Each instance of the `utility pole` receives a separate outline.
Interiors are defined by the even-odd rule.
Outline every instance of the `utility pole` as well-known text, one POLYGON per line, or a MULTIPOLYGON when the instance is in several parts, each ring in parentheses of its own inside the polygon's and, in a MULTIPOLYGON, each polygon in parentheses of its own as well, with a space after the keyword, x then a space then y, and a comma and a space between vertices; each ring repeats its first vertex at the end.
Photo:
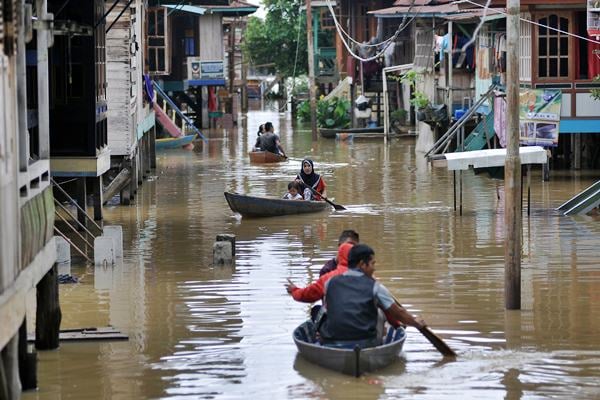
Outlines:
POLYGON ((306 0, 307 31, 308 66, 309 84, 309 97, 311 117, 311 124, 312 140, 315 141, 318 139, 317 132, 316 103, 316 88, 315 79, 314 56, 313 40, 312 21, 312 17, 311 0, 306 0))
POLYGON ((519 68, 520 0, 507 0, 507 7, 508 14, 506 23, 507 35, 507 68, 506 89, 507 110, 506 114, 507 122, 507 151, 505 163, 505 224, 506 228, 505 249, 505 308, 511 310, 517 310, 521 308, 521 248, 522 226, 521 185, 521 164, 519 152, 519 68))

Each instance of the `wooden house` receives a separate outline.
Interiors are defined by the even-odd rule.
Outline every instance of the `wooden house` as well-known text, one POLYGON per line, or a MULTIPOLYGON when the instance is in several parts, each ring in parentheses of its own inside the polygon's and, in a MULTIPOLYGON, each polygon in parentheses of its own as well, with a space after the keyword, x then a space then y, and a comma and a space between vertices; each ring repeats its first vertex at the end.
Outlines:
POLYGON ((198 126, 209 127, 209 113, 214 116, 219 110, 217 103, 216 94, 219 87, 225 87, 229 77, 229 66, 225 64, 223 17, 240 17, 248 15, 256 11, 259 7, 242 1, 204 0, 194 0, 185 5, 162 5, 158 2, 151 2, 148 11, 148 22, 146 29, 147 40, 146 47, 146 68, 148 72, 179 105, 185 103, 188 113, 193 116, 198 126))
MULTIPOLYGON (((128 204, 133 197, 137 185, 155 164, 154 144, 156 135, 155 128, 155 115, 148 98, 144 82, 143 69, 144 62, 143 53, 147 39, 143 31, 146 15, 146 9, 142 0, 136 0, 132 2, 106 2, 107 18, 106 41, 107 117, 108 146, 110 150, 112 175, 130 174, 129 185, 121 186, 121 204, 128 204)), ((114 183, 121 179, 115 178, 114 183)))
POLYGON ((4 398, 19 399, 21 390, 35 388, 37 384, 34 376, 36 356, 27 351, 27 327, 36 324, 36 348, 46 349, 58 347, 58 332, 60 321, 58 302, 57 272, 55 267, 56 251, 53 235, 54 219, 54 203, 50 184, 49 101, 47 63, 48 47, 51 43, 49 18, 44 0, 35 0, 35 9, 21 0, 0 2, 0 322, 0 361, 2 368, 0 387, 4 398), (29 305, 34 304, 37 295, 37 306, 32 309, 29 305))

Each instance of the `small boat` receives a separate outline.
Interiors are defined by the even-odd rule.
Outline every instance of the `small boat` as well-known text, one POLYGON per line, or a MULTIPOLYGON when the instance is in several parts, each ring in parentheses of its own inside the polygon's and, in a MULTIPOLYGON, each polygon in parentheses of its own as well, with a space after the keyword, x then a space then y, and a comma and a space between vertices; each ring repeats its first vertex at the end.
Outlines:
POLYGON ((351 349, 337 348, 324 346, 318 343, 315 336, 315 330, 313 321, 307 321, 296 328, 293 333, 293 339, 301 356, 309 361, 313 363, 332 370, 357 377, 364 373, 373 371, 387 366, 398 360, 398 356, 401 351, 406 339, 406 332, 401 328, 396 329, 390 328, 382 345, 375 347, 361 349, 359 348, 351 349))
POLYGON ((285 161, 288 159, 285 156, 266 151, 251 151, 249 153, 250 161, 253 163, 275 163, 285 161))
POLYGON ((191 144, 198 134, 194 133, 189 135, 177 137, 158 139, 156 139, 155 148, 158 149, 172 149, 182 147, 191 144))
POLYGON ((348 134, 371 133, 384 133, 384 127, 380 127, 358 128, 319 128, 320 135, 325 138, 336 139, 337 134, 348 134))
POLYGON ((330 208, 330 205, 324 201, 287 200, 272 198, 250 196, 227 192, 224 192, 225 197, 232 211, 240 214, 244 217, 253 217, 251 218, 278 216, 319 212, 330 208))

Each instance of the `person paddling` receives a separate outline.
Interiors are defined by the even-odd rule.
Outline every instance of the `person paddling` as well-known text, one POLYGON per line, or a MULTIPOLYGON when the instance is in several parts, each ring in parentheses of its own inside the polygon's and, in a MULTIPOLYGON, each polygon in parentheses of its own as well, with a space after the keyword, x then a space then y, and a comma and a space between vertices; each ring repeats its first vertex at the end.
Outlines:
POLYGON ((322 200, 322 196, 326 197, 326 183, 322 177, 314 172, 314 164, 312 160, 308 159, 303 159, 300 173, 296 176, 296 180, 302 185, 302 193, 305 200, 313 200, 317 201, 322 200))
POLYGON ((419 317, 415 317, 402 307, 397 304, 388 289, 372 277, 375 270, 375 253, 368 245, 360 244, 351 248, 348 258, 348 270, 342 274, 333 277, 325 283, 325 300, 326 316, 319 329, 323 344, 336 347, 372 347, 381 344, 381 336, 378 332, 378 309, 384 310, 387 317, 419 329, 426 327, 425 321, 419 317))
POLYGON ((275 154, 280 154, 287 158, 285 151, 281 145, 279 136, 274 133, 274 128, 272 122, 268 122, 264 124, 264 133, 261 134, 257 143, 260 143, 260 149, 263 151, 268 151, 275 154))

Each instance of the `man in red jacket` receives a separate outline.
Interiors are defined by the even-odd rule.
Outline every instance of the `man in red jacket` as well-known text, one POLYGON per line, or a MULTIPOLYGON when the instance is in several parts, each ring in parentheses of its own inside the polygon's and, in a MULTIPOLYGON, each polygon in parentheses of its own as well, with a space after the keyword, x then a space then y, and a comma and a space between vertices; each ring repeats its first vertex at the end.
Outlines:
POLYGON ((347 271, 348 267, 348 254, 355 243, 346 242, 339 246, 337 258, 338 260, 337 268, 323 275, 315 282, 304 288, 299 288, 290 282, 285 285, 287 292, 297 301, 301 302, 312 303, 322 299, 325 293, 325 283, 334 276, 340 275, 347 271))
MULTIPOLYGON (((325 283, 335 276, 344 274, 348 269, 348 258, 350 251, 355 244, 351 242, 346 242, 339 246, 337 258, 338 260, 337 268, 323 275, 316 281, 304 288, 300 288, 293 284, 291 281, 285 285, 287 292, 297 301, 307 303, 312 303, 323 299, 325 295, 325 283)), ((403 323, 395 319, 385 311, 384 313, 386 318, 390 324, 396 328, 403 325, 403 323)), ((317 306, 315 306, 311 314, 319 312, 317 306)))

